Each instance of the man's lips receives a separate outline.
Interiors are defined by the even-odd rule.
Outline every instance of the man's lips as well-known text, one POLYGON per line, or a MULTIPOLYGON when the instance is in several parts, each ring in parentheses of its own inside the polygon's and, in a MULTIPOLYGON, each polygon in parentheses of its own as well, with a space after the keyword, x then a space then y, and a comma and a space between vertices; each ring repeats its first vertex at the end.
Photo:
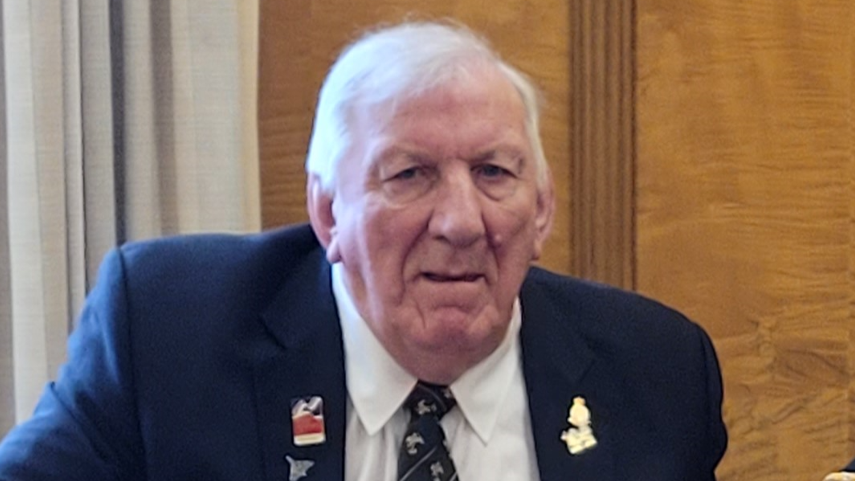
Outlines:
POLYGON ((445 274, 431 272, 427 272, 423 274, 428 280, 435 282, 473 282, 477 281, 483 277, 483 275, 478 273, 445 274))

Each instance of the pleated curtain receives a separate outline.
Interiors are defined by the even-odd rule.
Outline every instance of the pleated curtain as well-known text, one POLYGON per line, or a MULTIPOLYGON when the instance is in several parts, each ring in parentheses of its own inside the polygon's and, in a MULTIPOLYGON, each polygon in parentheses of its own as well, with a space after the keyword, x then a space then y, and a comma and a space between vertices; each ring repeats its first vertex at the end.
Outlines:
POLYGON ((123 242, 166 235, 206 231, 250 232, 260 228, 256 111, 258 28, 258 0, 2 0, 0 95, 0 233, 0 436, 30 415, 39 396, 64 361, 66 339, 107 250, 123 242))

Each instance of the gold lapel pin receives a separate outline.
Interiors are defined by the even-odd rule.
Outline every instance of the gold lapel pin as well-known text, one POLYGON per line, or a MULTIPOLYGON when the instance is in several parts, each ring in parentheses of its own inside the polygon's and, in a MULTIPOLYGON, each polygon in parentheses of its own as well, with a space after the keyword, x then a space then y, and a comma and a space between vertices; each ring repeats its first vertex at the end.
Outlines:
POLYGON ((583 397, 578 396, 573 399, 573 403, 569 410, 567 421, 571 424, 570 428, 562 432, 561 436, 561 440, 565 442, 569 453, 573 455, 579 454, 596 446, 597 440, 594 435, 591 426, 591 414, 583 397))

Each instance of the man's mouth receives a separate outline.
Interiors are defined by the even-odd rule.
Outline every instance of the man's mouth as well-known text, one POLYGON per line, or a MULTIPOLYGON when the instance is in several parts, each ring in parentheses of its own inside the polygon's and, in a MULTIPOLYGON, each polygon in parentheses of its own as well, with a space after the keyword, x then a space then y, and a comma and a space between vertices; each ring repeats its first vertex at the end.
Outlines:
POLYGON ((471 273, 466 273, 454 275, 452 274, 444 274, 428 272, 423 275, 432 282, 474 282, 483 277, 481 274, 471 273))

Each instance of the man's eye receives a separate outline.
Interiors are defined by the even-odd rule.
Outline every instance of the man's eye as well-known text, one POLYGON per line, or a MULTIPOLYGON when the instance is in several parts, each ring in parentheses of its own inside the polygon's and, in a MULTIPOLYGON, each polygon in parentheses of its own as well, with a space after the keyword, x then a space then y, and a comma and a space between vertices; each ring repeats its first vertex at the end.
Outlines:
POLYGON ((383 181, 383 190, 387 199, 391 202, 401 204, 417 200, 427 193, 431 188, 435 180, 435 171, 428 167, 419 165, 404 169, 392 174, 383 181))
POLYGON ((508 175, 511 173, 508 170, 493 164, 485 164, 479 166, 475 168, 476 173, 484 177, 491 178, 496 178, 508 175))
POLYGON ((496 200, 504 199, 513 194, 519 182, 517 182, 518 178, 513 171, 496 164, 488 163, 478 165, 473 168, 473 175, 474 181, 485 194, 489 197, 496 200))
POLYGON ((415 178, 420 173, 420 169, 416 167, 412 167, 399 172, 392 177, 393 180, 409 180, 415 178))

